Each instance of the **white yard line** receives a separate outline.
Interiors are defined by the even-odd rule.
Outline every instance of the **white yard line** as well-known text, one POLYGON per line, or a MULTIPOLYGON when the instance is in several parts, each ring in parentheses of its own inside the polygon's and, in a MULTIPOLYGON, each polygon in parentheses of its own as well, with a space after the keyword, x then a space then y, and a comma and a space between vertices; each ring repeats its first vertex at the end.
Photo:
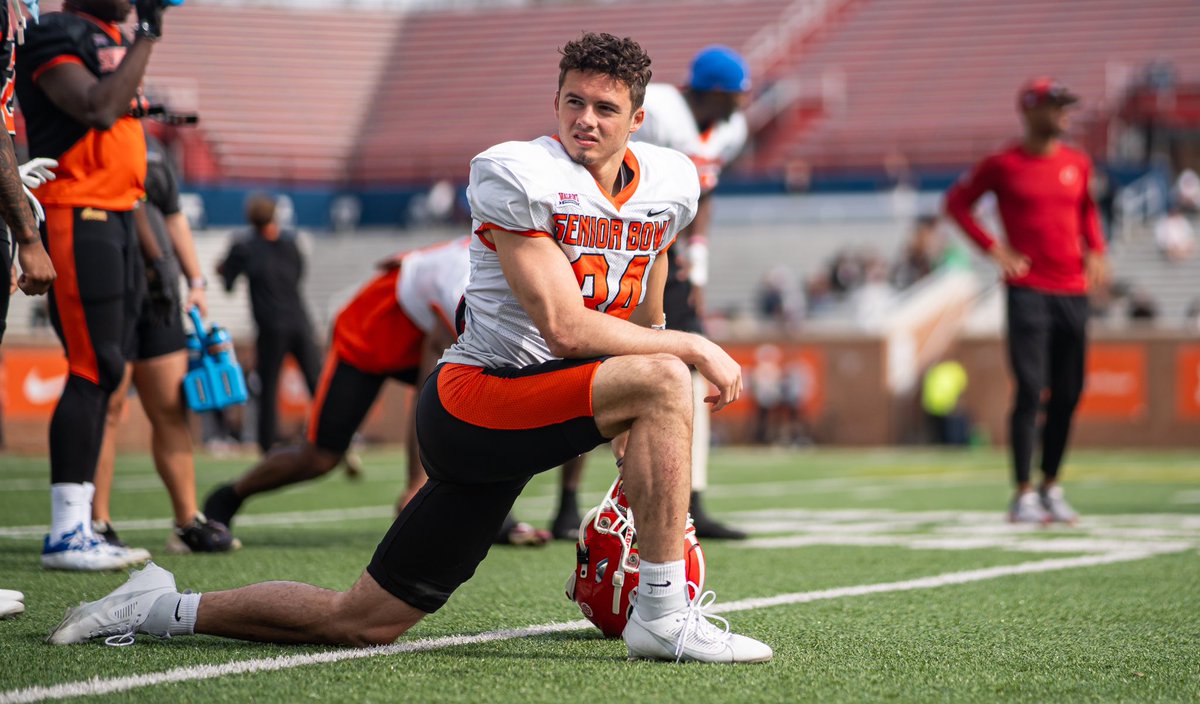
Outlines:
MULTIPOLYGON (((103 679, 97 678, 48 686, 37 686, 0 692, 0 704, 17 704, 128 691, 162 684, 212 679, 231 675, 280 670, 339 661, 435 650, 481 643, 508 640, 583 629, 590 626, 589 622, 581 620, 565 623, 553 623, 514 629, 492 631, 474 635, 423 639, 366 649, 342 649, 319 653, 231 662, 220 664, 184 667, 158 672, 103 679)), ((711 610, 725 613, 865 595, 926 589, 989 580, 1007 576, 1031 574, 1141 560, 1161 553, 1145 550, 1045 560, 944 574, 895 582, 861 585, 743 600, 726 603, 711 610)))

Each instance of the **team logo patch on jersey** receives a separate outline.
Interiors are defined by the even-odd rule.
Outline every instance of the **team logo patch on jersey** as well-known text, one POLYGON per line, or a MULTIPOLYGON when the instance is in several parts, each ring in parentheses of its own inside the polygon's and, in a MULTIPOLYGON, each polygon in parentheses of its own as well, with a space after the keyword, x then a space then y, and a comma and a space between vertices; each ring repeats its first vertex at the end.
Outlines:
POLYGON ((580 204, 579 198, 577 193, 570 193, 558 192, 558 205, 561 206, 569 204, 579 206, 580 204))
POLYGON ((101 48, 97 50, 101 73, 110 73, 116 70, 126 54, 126 48, 119 46, 101 48))

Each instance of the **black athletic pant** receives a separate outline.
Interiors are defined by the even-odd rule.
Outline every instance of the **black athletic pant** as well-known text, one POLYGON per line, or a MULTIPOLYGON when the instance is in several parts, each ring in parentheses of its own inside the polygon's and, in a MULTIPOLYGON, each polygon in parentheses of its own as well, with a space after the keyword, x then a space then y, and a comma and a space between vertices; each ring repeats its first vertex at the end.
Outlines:
POLYGON ((1044 390, 1049 390, 1042 433, 1042 470, 1046 480, 1056 480, 1066 448, 1073 415, 1084 386, 1088 301, 1086 295, 1061 295, 1044 293, 1026 288, 1010 287, 1007 293, 1008 323, 1008 353, 1016 384, 1014 403, 1010 420, 1010 438, 1016 483, 1021 484, 1030 482, 1038 412, 1041 406, 1044 390))
POLYGON ((50 320, 65 348, 69 366, 69 378, 51 419, 49 444, 52 483, 82 483, 93 479, 101 445, 109 396, 121 382, 127 360, 131 358, 138 316, 145 293, 144 267, 133 224, 132 212, 118 212, 91 208, 47 207, 42 237, 58 276, 50 293, 50 320))
POLYGON ((261 384, 261 392, 258 419, 258 442, 264 454, 273 446, 277 435, 278 395, 278 380, 285 356, 289 354, 297 361, 311 395, 315 397, 321 369, 320 353, 313 340, 311 330, 306 327, 302 329, 281 330, 266 328, 260 328, 257 340, 257 357, 256 368, 261 384))

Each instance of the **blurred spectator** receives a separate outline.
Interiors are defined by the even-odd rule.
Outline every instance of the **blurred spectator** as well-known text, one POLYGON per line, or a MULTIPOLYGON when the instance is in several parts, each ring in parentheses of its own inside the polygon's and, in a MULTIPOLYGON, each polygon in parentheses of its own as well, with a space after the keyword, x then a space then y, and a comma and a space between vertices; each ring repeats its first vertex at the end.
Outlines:
POLYGON ((962 446, 970 443, 970 420, 960 406, 962 394, 966 390, 968 382, 966 370, 959 362, 952 360, 944 360, 934 365, 926 372, 922 386, 922 407, 930 424, 934 440, 938 444, 962 446))
POLYGON ((784 184, 788 193, 798 193, 808 191, 812 183, 812 169, 808 162, 802 159, 793 159, 786 162, 784 169, 784 184))
POLYGON ((841 296, 859 287, 865 281, 865 261, 857 252, 842 250, 835 255, 829 266, 829 282, 831 291, 837 296, 841 296))
POLYGON ((1190 168, 1185 168, 1178 176, 1172 188, 1171 197, 1181 210, 1187 213, 1195 213, 1200 212, 1200 175, 1190 168))
POLYGON ((1129 307, 1129 317, 1131 321, 1142 323, 1147 323, 1152 322, 1157 318, 1158 312, 1157 304, 1151 295, 1145 291, 1140 289, 1136 289, 1130 294, 1129 307))
POLYGON ((825 272, 818 272, 809 278, 806 284, 805 296, 807 304, 807 312, 809 317, 820 317, 830 311, 836 304, 836 299, 829 274, 825 272))
POLYGON ((330 222, 334 231, 340 233, 351 232, 357 228, 361 219, 362 204, 359 198, 352 194, 343 194, 334 198, 330 206, 330 222))
POLYGON ((760 282, 757 294, 757 310, 762 319, 772 322, 785 329, 795 326, 804 315, 804 294, 798 287, 794 273, 787 266, 779 265, 768 270, 760 282))
POLYGON ((814 384, 812 369, 807 363, 794 361, 786 365, 781 382, 781 405, 785 416, 787 441, 794 445, 812 445, 811 426, 807 414, 807 409, 813 394, 814 384))
POLYGON ((1194 332, 1200 332, 1200 297, 1196 297, 1189 304, 1185 314, 1185 320, 1186 328, 1194 332))
POLYGON ((1176 262, 1188 259, 1193 255, 1195 248, 1195 234, 1191 224, 1178 205, 1173 205, 1166 215, 1162 216, 1155 225, 1154 232, 1155 242, 1161 254, 1167 261, 1176 262))
POLYGON ((781 366, 782 352, 775 344, 762 344, 755 350, 755 364, 749 375, 749 385, 756 409, 755 432, 755 442, 759 444, 772 444, 778 437, 778 417, 782 402, 782 380, 783 374, 781 366))
POLYGON ((890 280, 895 288, 901 290, 907 288, 917 281, 933 272, 938 265, 943 255, 944 241, 938 229, 938 219, 932 216, 922 216, 916 220, 912 233, 899 260, 892 268, 890 280))
POLYGON ((1112 241, 1116 194, 1116 188, 1110 175, 1104 168, 1096 166, 1089 184, 1089 190, 1097 207, 1103 233, 1106 242, 1112 241))

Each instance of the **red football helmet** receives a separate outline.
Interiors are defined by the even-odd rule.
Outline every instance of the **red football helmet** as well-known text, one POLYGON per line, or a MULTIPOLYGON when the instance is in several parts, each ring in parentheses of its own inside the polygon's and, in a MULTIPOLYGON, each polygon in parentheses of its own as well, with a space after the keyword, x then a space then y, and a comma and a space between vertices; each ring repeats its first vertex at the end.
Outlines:
MULTIPOLYGON (((615 638, 622 634, 632 609, 631 599, 637 588, 640 562, 636 545, 634 518, 618 476, 604 500, 586 514, 581 524, 577 546, 577 566, 565 585, 567 598, 576 602, 584 616, 599 628, 606 637, 615 638)), ((705 577, 705 559, 689 514, 684 536, 685 564, 690 598, 703 589, 705 577)))

